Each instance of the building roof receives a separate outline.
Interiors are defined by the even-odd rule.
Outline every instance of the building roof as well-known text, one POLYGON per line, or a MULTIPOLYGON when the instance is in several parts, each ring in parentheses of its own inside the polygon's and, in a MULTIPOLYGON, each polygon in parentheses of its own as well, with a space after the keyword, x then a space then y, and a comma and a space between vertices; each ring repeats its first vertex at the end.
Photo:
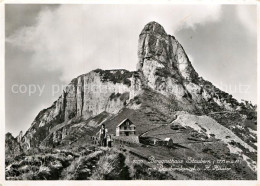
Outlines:
MULTIPOLYGON (((129 119, 127 118, 125 119, 117 125, 117 127, 121 126, 125 121, 130 120, 128 121, 133 122, 129 119)), ((132 124, 130 125, 134 125, 134 126, 136 125, 132 124)))
POLYGON ((165 138, 164 141, 168 141, 172 139, 171 138, 165 138))

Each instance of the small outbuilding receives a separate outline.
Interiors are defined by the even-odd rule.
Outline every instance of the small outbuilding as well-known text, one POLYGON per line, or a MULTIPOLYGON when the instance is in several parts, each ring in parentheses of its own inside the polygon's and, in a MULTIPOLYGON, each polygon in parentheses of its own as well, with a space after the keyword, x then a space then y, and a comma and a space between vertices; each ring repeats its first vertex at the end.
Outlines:
POLYGON ((164 140, 164 144, 167 146, 172 146, 173 144, 173 140, 170 138, 165 138, 164 140))

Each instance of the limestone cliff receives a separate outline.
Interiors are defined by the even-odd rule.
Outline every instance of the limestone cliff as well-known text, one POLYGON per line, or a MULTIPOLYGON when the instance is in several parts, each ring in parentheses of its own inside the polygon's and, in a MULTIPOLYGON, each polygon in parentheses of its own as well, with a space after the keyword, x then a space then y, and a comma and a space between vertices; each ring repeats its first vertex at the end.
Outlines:
POLYGON ((108 70, 106 71, 98 69, 86 74, 80 76, 72 80, 70 84, 65 89, 60 97, 54 102, 52 106, 41 111, 35 119, 29 129, 20 141, 23 147, 26 149, 30 148, 32 145, 35 146, 46 137, 51 129, 57 124, 67 122, 75 117, 84 119, 85 120, 93 116, 95 116, 105 111, 109 113, 116 113, 126 105, 130 98, 130 95, 134 97, 136 89, 136 84, 131 84, 132 80, 134 83, 134 78, 131 79, 133 73, 125 70, 108 70))
POLYGON ((158 74, 160 73, 160 69, 164 69, 166 73, 165 76, 171 76, 178 80, 185 79, 189 81, 193 81, 199 77, 197 73, 192 66, 184 50, 178 41, 172 36, 167 34, 164 29, 161 25, 155 22, 149 22, 144 28, 141 33, 139 37, 138 58, 139 56, 139 66, 138 68, 144 71, 144 75, 149 79, 149 75, 148 72, 149 70, 147 66, 150 66, 150 62, 153 66, 157 66, 158 74))
POLYGON ((184 102, 188 101, 195 106, 195 109, 201 109, 205 111, 209 106, 213 104, 226 109, 232 110, 237 107, 238 103, 232 96, 216 88, 215 86, 199 77, 198 74, 193 67, 188 57, 180 43, 172 36, 167 34, 162 26, 155 22, 150 22, 145 26, 140 35, 139 38, 138 54, 139 62, 137 67, 143 77, 143 83, 149 87, 165 95, 173 96, 179 101, 184 102))

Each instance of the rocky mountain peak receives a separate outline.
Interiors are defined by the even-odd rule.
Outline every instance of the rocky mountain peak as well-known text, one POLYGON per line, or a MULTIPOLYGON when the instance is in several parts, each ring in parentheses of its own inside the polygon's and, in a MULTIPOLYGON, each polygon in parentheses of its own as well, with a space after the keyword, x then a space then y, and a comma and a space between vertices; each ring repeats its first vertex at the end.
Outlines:
POLYGON ((138 53, 139 61, 137 69, 143 71, 146 78, 161 69, 165 72, 161 74, 166 74, 172 76, 177 80, 186 79, 184 80, 193 81, 198 78, 198 74, 194 69, 188 57, 180 43, 175 39, 175 37, 167 34, 164 29, 161 25, 155 22, 149 22, 143 29, 139 37, 139 42, 138 53), (149 74, 146 73, 149 72, 149 74))
POLYGON ((167 34, 162 26, 158 23, 154 21, 151 21, 153 22, 148 22, 150 23, 146 24, 141 33, 142 34, 156 34, 163 35, 167 35, 167 34))
POLYGON ((139 37, 138 53, 138 57, 139 61, 137 66, 137 70, 141 72, 143 79, 143 84, 149 87, 166 95, 173 95, 181 99, 187 95, 187 92, 183 86, 183 82, 195 82, 198 78, 198 74, 194 69, 188 57, 180 43, 175 39, 175 37, 167 34, 164 29, 161 25, 155 22, 149 22, 143 29, 139 37))

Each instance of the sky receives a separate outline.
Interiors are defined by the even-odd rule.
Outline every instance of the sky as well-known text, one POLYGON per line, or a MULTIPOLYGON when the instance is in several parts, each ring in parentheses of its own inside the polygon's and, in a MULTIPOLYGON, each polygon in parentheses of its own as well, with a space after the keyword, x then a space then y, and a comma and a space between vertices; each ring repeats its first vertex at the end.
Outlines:
POLYGON ((106 69, 120 69, 135 70, 138 61, 137 56, 138 37, 143 27, 150 21, 155 21, 161 24, 168 34, 174 35, 184 48, 196 71, 204 78, 223 90, 231 94, 240 101, 242 99, 248 100, 255 104, 257 100, 257 75, 256 71, 257 57, 256 24, 256 5, 176 5, 172 4, 164 5, 128 5, 124 4, 116 5, 50 5, 12 4, 6 5, 5 30, 6 34, 5 57, 5 67, 6 83, 5 87, 6 101, 6 132, 11 132, 15 137, 21 130, 25 132, 29 127, 40 110, 49 107, 60 95, 64 86, 70 82, 73 78, 97 68, 106 69))

